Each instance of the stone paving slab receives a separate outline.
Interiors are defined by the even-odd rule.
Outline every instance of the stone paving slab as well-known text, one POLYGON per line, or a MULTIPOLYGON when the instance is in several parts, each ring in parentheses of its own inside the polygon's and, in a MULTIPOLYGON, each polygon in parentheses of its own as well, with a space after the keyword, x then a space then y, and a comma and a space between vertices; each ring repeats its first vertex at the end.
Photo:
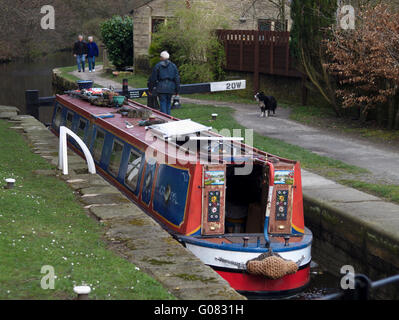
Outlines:
POLYGON ((6 106, 0 105, 0 119, 8 119, 17 116, 20 111, 19 110, 17 107, 10 106, 6 106))

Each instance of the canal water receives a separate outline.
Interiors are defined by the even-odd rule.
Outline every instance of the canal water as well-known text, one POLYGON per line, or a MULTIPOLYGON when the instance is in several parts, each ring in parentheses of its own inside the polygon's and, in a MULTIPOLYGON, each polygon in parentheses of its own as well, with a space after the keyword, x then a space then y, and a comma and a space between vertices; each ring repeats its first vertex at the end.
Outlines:
MULTIPOLYGON (((17 60, 10 63, 0 64, 0 105, 4 105, 15 106, 19 108, 23 114, 26 113, 25 106, 25 90, 35 89, 40 91, 40 96, 53 96, 52 83, 52 70, 57 67, 72 66, 75 60, 71 52, 59 52, 54 54, 50 54, 33 61, 17 60)), ((45 107, 40 109, 40 120, 47 123, 49 119, 50 108, 45 107)))
MULTIPOLYGON (((20 60, 6 64, 0 64, 0 105, 4 105, 15 106, 19 108, 22 114, 26 113, 25 106, 25 90, 30 90, 35 89, 40 91, 40 96, 49 96, 53 95, 52 82, 52 69, 59 67, 71 66, 75 64, 75 60, 73 56, 70 52, 59 52, 59 53, 48 55, 32 62, 20 60)), ((304 292, 288 298, 289 299, 307 300, 320 298, 327 294, 336 292, 339 284, 339 279, 318 266, 316 255, 312 264, 311 273, 311 283, 304 292)), ((51 108, 41 108, 40 113, 40 120, 43 122, 50 122, 51 116, 51 108)), ((256 297, 249 297, 255 299, 266 299, 258 296, 256 297)))

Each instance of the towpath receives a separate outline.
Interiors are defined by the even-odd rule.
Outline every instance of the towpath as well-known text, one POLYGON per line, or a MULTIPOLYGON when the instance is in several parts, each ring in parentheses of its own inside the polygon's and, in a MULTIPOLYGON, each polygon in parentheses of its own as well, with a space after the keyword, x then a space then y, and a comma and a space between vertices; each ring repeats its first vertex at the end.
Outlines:
MULTIPOLYGON (((365 140, 354 138, 346 134, 333 132, 320 128, 311 127, 289 119, 290 110, 286 108, 278 108, 276 115, 267 119, 259 117, 259 110, 256 104, 244 104, 186 98, 182 98, 182 103, 188 103, 219 106, 227 106, 235 109, 234 117, 240 124, 248 128, 252 128, 256 132, 262 135, 278 139, 311 151, 316 154, 339 160, 345 163, 366 169, 372 173, 374 182, 379 181, 392 184, 399 184, 399 151, 387 146, 374 144, 365 140)), ((109 79, 102 77, 102 66, 98 66, 96 73, 79 73, 76 71, 71 74, 86 80, 91 79, 96 83, 108 87, 111 85, 117 88, 121 88, 121 84, 109 79)))

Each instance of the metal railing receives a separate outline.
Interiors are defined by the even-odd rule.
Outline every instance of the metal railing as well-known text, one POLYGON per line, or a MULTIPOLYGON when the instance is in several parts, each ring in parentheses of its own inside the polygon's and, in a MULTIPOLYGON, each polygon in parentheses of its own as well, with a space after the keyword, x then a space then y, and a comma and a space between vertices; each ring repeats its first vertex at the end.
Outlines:
POLYGON ((372 282, 368 277, 362 274, 357 274, 354 279, 355 283, 354 289, 349 289, 343 290, 337 293, 327 295, 319 300, 369 300, 372 290, 380 288, 387 285, 392 284, 399 282, 399 275, 395 275, 387 278, 372 282))

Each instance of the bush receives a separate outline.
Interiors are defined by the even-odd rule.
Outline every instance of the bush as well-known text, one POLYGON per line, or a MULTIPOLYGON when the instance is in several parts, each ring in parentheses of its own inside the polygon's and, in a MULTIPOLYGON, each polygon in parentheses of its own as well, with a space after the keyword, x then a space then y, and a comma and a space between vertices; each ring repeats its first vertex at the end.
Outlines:
POLYGON ((104 43, 107 49, 110 60, 117 69, 120 70, 128 66, 133 66, 133 20, 128 16, 123 17, 119 16, 115 16, 101 24, 101 35, 104 43))
POLYGON ((152 43, 149 49, 150 64, 152 68, 159 60, 159 53, 165 50, 171 54, 171 59, 178 67, 180 71, 180 75, 183 83, 205 82, 219 80, 223 79, 224 75, 223 67, 225 60, 225 54, 224 47, 218 40, 215 30, 227 27, 226 13, 220 4, 213 4, 214 8, 210 8, 211 4, 206 5, 195 3, 189 8, 184 8, 176 11, 175 18, 168 20, 167 24, 161 26, 157 32, 152 37, 152 43))

